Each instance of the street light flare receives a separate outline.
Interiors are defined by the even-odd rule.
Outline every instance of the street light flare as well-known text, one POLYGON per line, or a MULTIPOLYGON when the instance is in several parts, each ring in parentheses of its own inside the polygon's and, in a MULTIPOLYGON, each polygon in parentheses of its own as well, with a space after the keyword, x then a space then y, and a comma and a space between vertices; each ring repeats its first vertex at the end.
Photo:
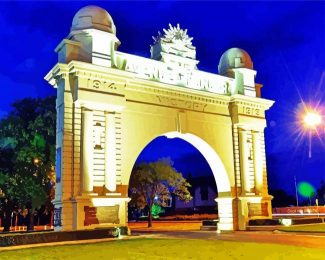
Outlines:
POLYGON ((39 158, 34 158, 33 161, 34 164, 38 164, 40 162, 39 158))
POLYGON ((298 141, 302 141, 305 135, 308 139, 308 144, 309 148, 308 157, 311 158, 312 156, 311 150, 312 142, 312 138, 315 134, 317 136, 323 146, 324 146, 323 139, 322 141, 321 135, 323 134, 322 129, 325 129, 324 118, 324 108, 321 104, 321 102, 314 102, 310 104, 306 104, 303 100, 298 106, 296 112, 297 117, 295 133, 299 134, 298 135, 298 141))
POLYGON ((321 124, 322 120, 321 115, 316 112, 307 112, 305 116, 304 117, 304 123, 306 127, 311 128, 317 127, 317 126, 321 124))

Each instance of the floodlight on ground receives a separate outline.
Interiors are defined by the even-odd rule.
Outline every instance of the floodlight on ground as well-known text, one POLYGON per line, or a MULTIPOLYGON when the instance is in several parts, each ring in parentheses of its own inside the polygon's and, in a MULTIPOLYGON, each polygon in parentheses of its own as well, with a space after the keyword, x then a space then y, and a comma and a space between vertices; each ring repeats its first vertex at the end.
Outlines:
POLYGON ((285 226, 291 226, 292 224, 292 219, 281 219, 280 222, 285 226))

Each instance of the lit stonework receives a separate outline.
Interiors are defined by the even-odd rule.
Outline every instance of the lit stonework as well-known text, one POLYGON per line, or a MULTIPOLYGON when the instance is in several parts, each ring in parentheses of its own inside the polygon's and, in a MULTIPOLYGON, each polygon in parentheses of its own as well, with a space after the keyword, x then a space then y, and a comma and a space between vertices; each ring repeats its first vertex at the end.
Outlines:
POLYGON ((94 151, 93 140, 93 111, 84 109, 82 109, 81 119, 82 123, 82 136, 81 145, 82 149, 81 154, 81 169, 82 189, 82 193, 89 193, 93 192, 93 155, 94 151))
POLYGON ((120 43, 116 35, 116 28, 112 17, 104 10, 95 6, 89 6, 81 9, 74 17, 70 34, 56 48, 59 63, 45 77, 57 90, 57 175, 56 196, 54 201, 56 230, 83 229, 114 225, 127 225, 128 184, 133 165, 143 148, 156 137, 164 135, 170 138, 180 138, 194 145, 206 159, 214 175, 218 190, 219 230, 245 229, 249 219, 271 218, 271 197, 268 193, 264 142, 265 112, 272 106, 273 101, 260 98, 260 84, 255 83, 256 72, 249 56, 245 51, 237 48, 230 49, 223 54, 218 65, 220 75, 197 70, 196 49, 192 44, 192 38, 179 26, 170 26, 163 34, 159 33, 151 47, 151 59, 141 57, 116 51, 120 43))
POLYGON ((116 128, 115 119, 115 114, 113 113, 107 113, 109 112, 105 113, 105 186, 107 190, 112 192, 116 191, 116 137, 115 132, 116 128))

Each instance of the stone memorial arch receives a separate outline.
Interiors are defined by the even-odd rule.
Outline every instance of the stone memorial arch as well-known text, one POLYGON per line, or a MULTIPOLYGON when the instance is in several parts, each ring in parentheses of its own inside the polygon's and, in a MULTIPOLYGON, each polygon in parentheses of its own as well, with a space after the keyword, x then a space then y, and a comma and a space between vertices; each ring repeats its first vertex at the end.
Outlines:
POLYGON ((151 50, 151 59, 120 52, 117 50, 120 43, 116 35, 116 29, 112 18, 104 9, 94 6, 88 6, 79 10, 73 19, 70 35, 57 46, 58 62, 46 76, 46 80, 57 89, 56 194, 53 202, 55 207, 55 230, 71 230, 93 228, 112 225, 127 226, 128 184, 132 168, 141 150, 156 137, 164 135, 170 138, 178 137, 194 145, 206 159, 212 169, 218 189, 217 201, 219 218, 218 229, 223 230, 244 230, 250 219, 271 218, 271 197, 268 192, 264 141, 265 113, 272 105, 273 101, 262 99, 260 93, 261 85, 255 82, 255 71, 250 57, 244 50, 237 48, 228 49, 221 57, 218 68, 219 74, 206 73, 197 69, 196 50, 186 30, 171 26, 155 37, 151 50))

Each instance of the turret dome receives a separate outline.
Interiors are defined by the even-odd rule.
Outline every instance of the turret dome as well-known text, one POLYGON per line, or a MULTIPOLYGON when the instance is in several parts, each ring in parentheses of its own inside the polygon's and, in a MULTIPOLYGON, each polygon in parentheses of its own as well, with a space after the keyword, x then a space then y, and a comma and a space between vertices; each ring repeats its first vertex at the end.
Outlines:
POLYGON ((116 28, 114 24, 113 20, 109 13, 104 9, 100 7, 91 5, 90 5, 80 9, 75 15, 73 19, 71 30, 71 31, 87 29, 96 29, 107 32, 111 33, 116 34, 116 28))
POLYGON ((232 48, 228 50, 221 56, 218 67, 219 74, 224 75, 228 74, 229 69, 240 68, 244 68, 253 69, 253 63, 248 53, 242 49, 238 48, 232 48))

